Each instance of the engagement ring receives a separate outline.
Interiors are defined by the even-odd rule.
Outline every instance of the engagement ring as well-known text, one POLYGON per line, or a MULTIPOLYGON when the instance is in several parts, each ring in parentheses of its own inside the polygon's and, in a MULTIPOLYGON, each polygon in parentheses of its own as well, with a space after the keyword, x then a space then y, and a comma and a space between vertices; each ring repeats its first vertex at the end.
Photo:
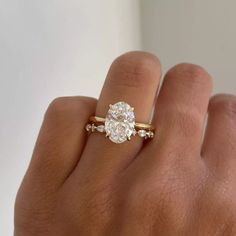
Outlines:
POLYGON ((134 108, 127 103, 123 102, 118 102, 114 104, 109 106, 109 109, 105 118, 94 116, 89 117, 89 122, 85 127, 88 132, 96 132, 105 133, 110 140, 115 143, 122 143, 130 140, 132 136, 138 135, 140 137, 145 139, 154 137, 154 127, 150 124, 136 123, 135 120, 134 108))

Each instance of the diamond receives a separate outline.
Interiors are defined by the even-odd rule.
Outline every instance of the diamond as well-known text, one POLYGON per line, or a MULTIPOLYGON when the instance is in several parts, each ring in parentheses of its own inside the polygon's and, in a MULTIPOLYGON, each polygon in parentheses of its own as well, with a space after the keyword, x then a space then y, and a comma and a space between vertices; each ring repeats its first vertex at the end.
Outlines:
POLYGON ((87 124, 85 128, 87 131, 90 131, 92 126, 90 125, 92 124, 87 124))
POLYGON ((152 138, 154 137, 154 133, 152 131, 148 131, 150 132, 147 132, 147 137, 152 138))
POLYGON ((100 125, 96 127, 96 129, 98 132, 102 132, 102 134, 105 130, 105 126, 104 125, 100 125))
POLYGON ((129 140, 131 136, 135 133, 135 116, 133 110, 133 108, 128 104, 124 102, 118 102, 118 103, 111 105, 108 111, 105 121, 105 126, 106 136, 108 136, 111 141, 115 143, 122 143, 128 139, 129 140))
POLYGON ((94 132, 95 132, 96 127, 93 123, 91 126, 91 131, 94 132))
POLYGON ((139 130, 138 133, 139 136, 142 137, 146 137, 147 133, 146 130, 139 130))

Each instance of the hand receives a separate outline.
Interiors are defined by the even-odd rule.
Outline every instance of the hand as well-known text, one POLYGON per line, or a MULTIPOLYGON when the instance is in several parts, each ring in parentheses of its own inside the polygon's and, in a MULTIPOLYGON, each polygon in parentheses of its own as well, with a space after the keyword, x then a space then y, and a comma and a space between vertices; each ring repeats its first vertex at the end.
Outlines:
POLYGON ((134 52, 123 55, 114 61, 108 73, 105 83, 98 101, 87 97, 74 97, 58 98, 51 103, 45 115, 44 121, 37 141, 31 162, 17 196, 15 208, 15 236, 41 235, 48 236, 70 236, 111 235, 133 236, 146 235, 195 236, 236 235, 236 97, 229 95, 217 95, 210 99, 212 84, 210 76, 202 67, 190 64, 180 64, 172 68, 165 76, 160 92, 157 97, 157 90, 161 74, 160 64, 157 58, 147 53, 134 52), (120 144, 113 143, 101 133, 93 133, 88 136, 84 128, 90 116, 94 114, 105 117, 109 104, 124 101, 135 107, 136 122, 149 123, 154 105, 155 109, 152 122, 156 129, 155 137, 151 140, 142 141, 140 137, 134 136, 131 141, 120 144), (204 124, 207 112, 209 116, 206 132, 202 143, 204 124))

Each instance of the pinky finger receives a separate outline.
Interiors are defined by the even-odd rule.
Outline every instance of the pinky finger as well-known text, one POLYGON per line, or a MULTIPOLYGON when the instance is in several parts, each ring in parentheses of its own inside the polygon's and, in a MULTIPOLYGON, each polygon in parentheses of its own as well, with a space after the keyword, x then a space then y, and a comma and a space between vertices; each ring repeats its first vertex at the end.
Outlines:
POLYGON ((205 138, 202 149, 202 155, 206 162, 219 173, 229 173, 230 170, 235 170, 236 164, 236 96, 230 95, 223 94, 214 96, 210 101, 208 123, 206 131, 205 138))

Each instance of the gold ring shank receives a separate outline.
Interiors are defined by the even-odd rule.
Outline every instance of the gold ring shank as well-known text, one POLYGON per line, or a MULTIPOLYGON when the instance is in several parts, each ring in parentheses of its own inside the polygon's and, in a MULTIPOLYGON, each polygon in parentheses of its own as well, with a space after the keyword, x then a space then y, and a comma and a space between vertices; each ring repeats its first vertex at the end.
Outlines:
MULTIPOLYGON (((136 121, 135 126, 136 128, 141 129, 145 129, 147 130, 154 131, 155 128, 150 124, 139 123, 137 122, 136 121)), ((97 123, 105 123, 105 118, 100 117, 96 116, 91 116, 90 118, 89 116, 89 121, 97 123)))

